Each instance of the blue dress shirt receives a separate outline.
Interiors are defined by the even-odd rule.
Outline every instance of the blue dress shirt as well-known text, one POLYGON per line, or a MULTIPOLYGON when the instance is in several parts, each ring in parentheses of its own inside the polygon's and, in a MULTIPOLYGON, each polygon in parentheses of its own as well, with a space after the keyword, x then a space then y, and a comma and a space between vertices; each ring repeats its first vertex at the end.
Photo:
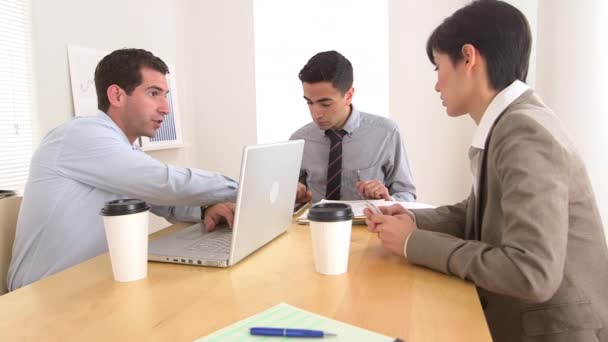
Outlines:
POLYGON ((102 217, 99 213, 105 202, 123 198, 140 198, 151 204, 153 213, 164 217, 171 222, 182 221, 201 222, 201 206, 235 200, 238 186, 237 182, 220 174, 201 170, 171 166, 154 159, 141 151, 137 145, 132 145, 119 127, 102 111, 95 116, 75 118, 51 131, 43 140, 33 156, 17 225, 12 257, 8 278, 8 289, 13 290, 108 251, 102 217))

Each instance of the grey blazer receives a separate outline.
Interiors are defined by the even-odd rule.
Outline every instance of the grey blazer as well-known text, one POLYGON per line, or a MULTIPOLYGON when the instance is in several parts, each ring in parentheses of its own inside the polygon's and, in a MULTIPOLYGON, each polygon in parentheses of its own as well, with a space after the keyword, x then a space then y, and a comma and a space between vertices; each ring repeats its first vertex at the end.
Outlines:
POLYGON ((482 159, 478 198, 473 191, 466 200, 454 205, 414 211, 418 228, 410 236, 407 247, 407 257, 410 262, 471 281, 476 285, 493 339, 497 342, 527 341, 608 342, 608 251, 600 217, 590 182, 582 160, 564 130, 560 121, 532 90, 528 90, 511 104, 501 115, 490 132, 482 159))

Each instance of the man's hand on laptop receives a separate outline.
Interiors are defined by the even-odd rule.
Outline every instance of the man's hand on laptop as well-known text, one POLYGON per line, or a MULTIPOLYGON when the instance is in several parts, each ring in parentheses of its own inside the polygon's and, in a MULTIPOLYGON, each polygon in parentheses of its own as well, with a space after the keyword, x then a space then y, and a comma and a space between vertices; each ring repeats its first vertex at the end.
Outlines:
POLYGON ((205 227, 206 231, 212 231, 216 229, 217 225, 224 222, 228 223, 229 227, 232 228, 234 219, 235 203, 225 202, 223 203, 218 203, 210 206, 205 209, 203 222, 205 227))
POLYGON ((312 200, 312 192, 307 190, 307 186, 301 183, 298 183, 296 197, 296 203, 306 203, 312 200))

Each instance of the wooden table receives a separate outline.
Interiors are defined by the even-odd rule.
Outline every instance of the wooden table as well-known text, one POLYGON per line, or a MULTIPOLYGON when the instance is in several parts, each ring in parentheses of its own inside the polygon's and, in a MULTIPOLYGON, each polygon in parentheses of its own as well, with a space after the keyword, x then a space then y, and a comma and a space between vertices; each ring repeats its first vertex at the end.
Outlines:
MULTIPOLYGON (((294 225, 287 232, 231 268, 226 269, 157 263, 149 263, 147 279, 129 283, 113 282, 109 254, 104 254, 35 283, 0 297, 0 341, 91 341, 191 341, 282 302, 364 328, 404 339, 408 342, 492 341, 474 286, 464 281, 412 265, 384 250, 375 235, 368 232, 364 226, 354 226, 353 230, 348 273, 336 276, 325 276, 315 272, 308 226, 294 225)), ((159 235, 187 226, 179 224, 154 234, 159 235)))

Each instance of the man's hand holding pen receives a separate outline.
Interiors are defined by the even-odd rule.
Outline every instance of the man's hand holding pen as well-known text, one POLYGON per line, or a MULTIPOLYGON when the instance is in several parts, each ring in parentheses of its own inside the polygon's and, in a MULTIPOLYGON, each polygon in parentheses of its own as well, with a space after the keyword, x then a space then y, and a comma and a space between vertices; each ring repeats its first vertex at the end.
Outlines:
POLYGON ((298 183, 296 195, 296 203, 306 203, 311 201, 312 199, 312 192, 307 189, 306 185, 302 184, 303 183, 298 183))
POLYGON ((358 180, 356 183, 357 193, 364 199, 383 199, 387 201, 391 200, 389 192, 384 183, 374 179, 366 180, 362 179, 360 170, 357 170, 358 180))
POLYGON ((358 181, 356 184, 357 190, 360 196, 366 199, 383 199, 388 201, 391 200, 390 195, 388 190, 383 183, 377 180, 366 180, 364 181, 358 181))

